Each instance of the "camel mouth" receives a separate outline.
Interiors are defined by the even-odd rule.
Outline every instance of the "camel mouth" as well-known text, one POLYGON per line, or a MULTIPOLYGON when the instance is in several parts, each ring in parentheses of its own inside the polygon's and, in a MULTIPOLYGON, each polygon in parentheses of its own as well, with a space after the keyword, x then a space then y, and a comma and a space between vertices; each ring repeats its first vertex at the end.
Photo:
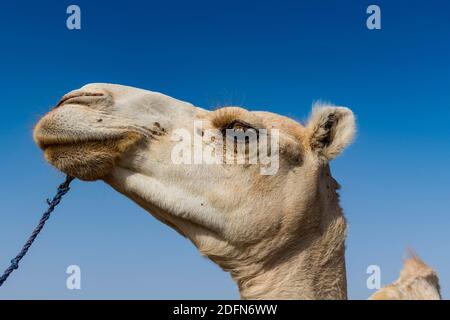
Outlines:
POLYGON ((61 138, 41 141, 40 146, 44 153, 45 159, 52 165, 62 172, 86 181, 91 181, 101 179, 110 173, 115 165, 117 160, 143 137, 139 134, 133 132, 115 136, 103 137, 67 138, 61 138))
MULTIPOLYGON (((59 102, 57 109, 52 111, 39 120, 33 131, 33 137, 36 144, 43 151, 45 160, 60 171, 83 180, 90 181, 101 179, 111 171, 118 159, 144 136, 127 128, 109 127, 103 124, 99 124, 103 118, 93 113, 89 113, 77 107, 67 106, 65 104, 78 104, 79 95, 70 95, 59 102)), ((84 95, 83 99, 93 97, 84 95)))
POLYGON ((37 143, 40 148, 44 151, 48 150, 50 148, 56 148, 63 147, 67 148, 71 147, 78 148, 84 145, 101 144, 108 145, 108 144, 116 142, 124 137, 124 135, 120 135, 107 137, 69 137, 41 136, 37 135, 35 138, 37 143))
POLYGON ((128 132, 121 129, 112 129, 106 130, 102 128, 97 132, 94 126, 87 127, 93 132, 83 132, 83 127, 77 128, 76 122, 67 126, 65 124, 58 121, 54 121, 51 117, 49 119, 49 114, 40 120, 36 125, 33 131, 33 139, 40 149, 44 151, 51 147, 61 147, 63 146, 68 147, 72 146, 73 147, 81 146, 84 144, 95 143, 99 144, 113 142, 121 139, 127 136, 128 132))

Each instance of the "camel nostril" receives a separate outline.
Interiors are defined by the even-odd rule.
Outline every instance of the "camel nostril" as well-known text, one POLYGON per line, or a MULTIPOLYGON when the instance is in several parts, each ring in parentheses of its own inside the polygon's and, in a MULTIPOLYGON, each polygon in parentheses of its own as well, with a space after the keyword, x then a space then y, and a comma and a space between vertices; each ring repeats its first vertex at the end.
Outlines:
POLYGON ((84 101, 85 102, 83 98, 96 97, 102 97, 105 95, 102 93, 82 92, 74 92, 66 95, 60 100, 54 108, 55 109, 65 104, 70 103, 76 103, 74 102, 80 103, 84 101))

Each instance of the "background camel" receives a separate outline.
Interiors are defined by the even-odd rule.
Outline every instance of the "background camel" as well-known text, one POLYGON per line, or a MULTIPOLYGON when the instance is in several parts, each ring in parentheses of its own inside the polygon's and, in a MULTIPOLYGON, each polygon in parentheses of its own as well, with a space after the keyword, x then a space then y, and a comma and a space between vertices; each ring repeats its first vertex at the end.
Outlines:
MULTIPOLYGON (((55 108, 40 120, 35 128, 34 137, 49 162, 63 172, 88 181, 101 179, 137 203, 157 218, 191 240, 201 253, 229 272, 239 286, 241 297, 248 299, 347 299, 344 248, 346 227, 337 192, 339 185, 331 176, 328 162, 338 156, 351 141, 355 132, 355 120, 352 112, 348 108, 329 106, 317 106, 305 126, 285 117, 265 112, 250 112, 242 108, 230 107, 208 111, 161 94, 124 86, 105 84, 91 84, 65 95, 55 108), (182 129, 191 132, 194 140, 203 136, 204 131, 192 129, 193 121, 202 121, 205 129, 215 129, 227 136, 228 132, 267 129, 279 129, 279 168, 275 175, 261 175, 261 164, 252 165, 208 164, 174 164, 171 155, 180 138, 174 139, 173 132, 182 129)), ((406 274, 415 278, 418 268, 416 264, 406 274)), ((437 283, 428 283, 438 290, 437 283)))
POLYGON ((431 300, 440 300, 441 298, 439 282, 436 272, 427 265, 415 254, 411 254, 411 257, 404 262, 404 267, 398 280, 376 292, 369 298, 373 300, 420 300, 424 299, 431 300))

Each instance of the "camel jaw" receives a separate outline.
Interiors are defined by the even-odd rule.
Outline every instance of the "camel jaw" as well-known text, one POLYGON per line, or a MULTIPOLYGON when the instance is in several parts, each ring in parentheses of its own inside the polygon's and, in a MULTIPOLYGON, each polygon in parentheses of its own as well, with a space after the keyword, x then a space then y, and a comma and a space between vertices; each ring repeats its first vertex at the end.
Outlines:
POLYGON ((43 150, 45 159, 52 165, 62 172, 86 181, 91 181, 101 179, 111 172, 118 158, 144 137, 140 134, 132 131, 123 133, 112 134, 108 136, 80 136, 76 134, 71 135, 66 133, 56 136, 43 134, 43 127, 37 127, 34 134, 35 140, 39 147, 43 150))

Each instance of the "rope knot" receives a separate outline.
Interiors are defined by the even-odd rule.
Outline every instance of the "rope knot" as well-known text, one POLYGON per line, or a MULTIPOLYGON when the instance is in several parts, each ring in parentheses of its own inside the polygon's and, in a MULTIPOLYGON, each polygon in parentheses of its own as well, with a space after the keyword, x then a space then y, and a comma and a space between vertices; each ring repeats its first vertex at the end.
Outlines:
POLYGON ((15 270, 16 268, 17 270, 19 266, 18 264, 19 262, 17 258, 15 258, 11 260, 11 268, 15 270))

